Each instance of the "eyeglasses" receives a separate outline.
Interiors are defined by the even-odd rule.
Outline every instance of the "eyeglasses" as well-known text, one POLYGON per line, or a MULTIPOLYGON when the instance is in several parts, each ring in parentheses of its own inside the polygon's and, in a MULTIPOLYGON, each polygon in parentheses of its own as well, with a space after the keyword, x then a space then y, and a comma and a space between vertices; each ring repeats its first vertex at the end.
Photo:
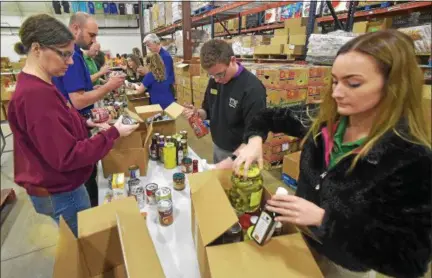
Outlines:
POLYGON ((210 77, 210 78, 214 79, 218 78, 216 79, 223 79, 226 75, 228 68, 224 71, 213 75, 209 75, 210 77))
POLYGON ((54 47, 45 45, 41 45, 41 46, 49 49, 54 51, 55 52, 65 61, 66 61, 74 55, 75 51, 62 51, 54 47))

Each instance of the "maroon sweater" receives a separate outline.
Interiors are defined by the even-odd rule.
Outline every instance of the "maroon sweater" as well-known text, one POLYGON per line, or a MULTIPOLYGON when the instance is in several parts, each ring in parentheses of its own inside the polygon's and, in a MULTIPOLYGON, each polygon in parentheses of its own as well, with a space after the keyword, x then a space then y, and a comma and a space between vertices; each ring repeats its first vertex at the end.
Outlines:
POLYGON ((75 109, 70 107, 65 99, 54 85, 48 83, 35 76, 22 72, 19 76, 15 91, 8 107, 8 118, 14 137, 14 155, 15 181, 18 185, 25 186, 29 195, 36 195, 36 189, 41 187, 46 189, 50 193, 58 193, 71 191, 83 184, 91 175, 94 165, 109 152, 119 135, 117 129, 113 127, 96 135, 89 139, 86 121, 75 109))

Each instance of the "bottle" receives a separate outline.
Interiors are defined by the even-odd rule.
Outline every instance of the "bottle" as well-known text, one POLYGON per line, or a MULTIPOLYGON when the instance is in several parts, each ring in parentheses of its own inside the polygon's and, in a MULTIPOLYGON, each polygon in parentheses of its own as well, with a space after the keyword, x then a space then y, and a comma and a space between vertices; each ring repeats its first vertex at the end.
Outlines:
MULTIPOLYGON (((265 244, 272 236, 275 231, 277 225, 282 229, 281 224, 276 224, 278 223, 275 219, 279 214, 271 212, 266 209, 264 209, 261 213, 256 224, 254 229, 252 232, 252 238, 257 244, 261 245, 265 244)), ((276 195, 288 195, 288 191, 283 187, 279 187, 276 192, 276 195)))
POLYGON ((171 143, 172 141, 172 136, 167 136, 166 139, 166 143, 171 143))
POLYGON ((159 159, 159 148, 156 135, 153 135, 152 140, 152 142, 150 146, 150 159, 156 161, 159 159))
POLYGON ((183 157, 187 157, 188 155, 188 148, 187 141, 186 139, 182 139, 181 141, 181 145, 183 152, 183 157))
POLYGON ((165 146, 165 137, 164 135, 160 135, 159 138, 159 145, 158 143, 159 148, 158 151, 159 149, 158 156, 159 154, 159 159, 163 164, 163 150, 165 146))
POLYGON ((194 114, 193 116, 189 118, 189 123, 193 130, 197 138, 200 138, 208 134, 209 132, 207 127, 204 123, 200 116, 198 114, 194 114))
POLYGON ((181 166, 183 158, 184 158, 184 154, 182 145, 181 140, 182 139, 178 139, 177 142, 177 156, 176 154, 177 164, 179 166, 181 166))

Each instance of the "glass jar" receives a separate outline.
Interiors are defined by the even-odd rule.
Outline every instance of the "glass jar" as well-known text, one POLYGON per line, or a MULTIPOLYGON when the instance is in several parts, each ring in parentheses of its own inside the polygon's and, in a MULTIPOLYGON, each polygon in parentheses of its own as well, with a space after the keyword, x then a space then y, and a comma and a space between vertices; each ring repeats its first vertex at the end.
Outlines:
MULTIPOLYGON (((252 164, 247 172, 247 177, 240 176, 233 172, 231 180, 232 180, 232 187, 228 193, 229 199, 233 208, 236 210, 237 214, 249 213, 253 213, 257 211, 260 207, 262 198, 263 186, 263 178, 260 170, 257 164, 252 164)), ((240 169, 240 173, 243 173, 243 165, 240 169)))

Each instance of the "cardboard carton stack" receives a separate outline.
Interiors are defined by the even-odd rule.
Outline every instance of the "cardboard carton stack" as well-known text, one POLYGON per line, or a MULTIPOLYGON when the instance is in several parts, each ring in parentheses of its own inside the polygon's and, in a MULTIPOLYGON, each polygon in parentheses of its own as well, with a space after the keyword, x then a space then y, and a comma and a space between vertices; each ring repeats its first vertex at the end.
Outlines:
POLYGON ((193 94, 192 81, 192 77, 200 75, 200 64, 196 63, 191 64, 179 63, 175 65, 175 75, 177 88, 177 99, 178 103, 182 104, 193 104, 193 94))
POLYGON ((165 17, 166 25, 170 25, 173 24, 173 15, 172 2, 165 2, 165 17))
MULTIPOLYGON (((232 170, 214 170, 188 175, 190 187, 192 207, 191 217, 193 238, 195 243, 201 276, 202 278, 215 277, 272 277, 323 277, 323 276, 299 230, 306 234, 311 235, 310 231, 302 227, 298 227, 288 224, 284 224, 281 236, 273 237, 269 242, 262 246, 258 246, 253 240, 245 241, 228 244, 212 245, 215 240, 239 221, 225 193, 232 185, 231 180, 232 170)), ((264 188, 263 192, 262 207, 273 193, 264 188)))
POLYGON ((207 72, 201 67, 200 68, 200 74, 201 75, 192 77, 193 102, 195 107, 197 108, 201 108, 202 107, 202 103, 204 99, 205 94, 209 79, 207 72))
POLYGON ((174 1, 172 2, 168 2, 166 3, 171 3, 172 7, 172 21, 174 22, 178 21, 182 19, 182 6, 181 1, 174 1))
POLYGON ((144 33, 150 33, 152 30, 152 13, 150 9, 145 9, 143 13, 144 21, 144 33))
POLYGON ((158 4, 158 27, 162 27, 166 26, 166 13, 165 8, 166 4, 163 2, 158 4))
POLYGON ((282 133, 276 134, 270 132, 266 141, 263 146, 263 154, 264 164, 265 168, 269 169, 273 166, 280 164, 283 160, 285 155, 298 151, 300 147, 300 139, 295 137, 289 136, 282 133))
POLYGON ((155 3, 157 4, 152 4, 154 5, 150 8, 151 12, 151 22, 152 22, 151 26, 151 30, 153 30, 159 27, 159 19, 158 21, 159 15, 159 4, 155 3))
POLYGON ((295 152, 285 155, 284 157, 283 162, 282 175, 282 181, 292 189, 295 190, 297 189, 297 183, 299 176, 300 168, 300 160, 301 152, 295 152))

